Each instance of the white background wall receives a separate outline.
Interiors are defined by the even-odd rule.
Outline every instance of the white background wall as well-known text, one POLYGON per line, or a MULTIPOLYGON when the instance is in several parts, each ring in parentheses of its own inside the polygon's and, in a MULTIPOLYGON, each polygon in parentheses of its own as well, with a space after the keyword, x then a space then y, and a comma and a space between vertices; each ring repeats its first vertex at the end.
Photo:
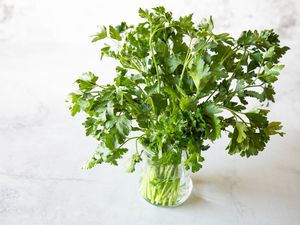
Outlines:
POLYGON ((300 0, 253 0, 249 1, 219 0, 128 1, 72 0, 0 0, 0 225, 89 225, 128 224, 132 225, 155 224, 225 224, 296 225, 300 219, 300 151, 299 147, 300 131, 300 80, 299 70, 300 46, 300 0), (191 197, 184 206, 173 209, 156 208, 143 201, 137 193, 138 174, 127 174, 122 164, 119 168, 102 165, 89 172, 79 170, 82 164, 94 150, 96 143, 93 139, 84 136, 84 129, 80 124, 82 118, 71 118, 64 102, 68 93, 74 90, 74 80, 82 73, 90 70, 99 75, 102 83, 110 82, 113 77, 113 64, 105 59, 100 64, 98 44, 91 44, 89 36, 97 31, 97 25, 106 24, 116 24, 122 20, 135 23, 139 20, 137 12, 139 7, 149 8, 158 5, 164 5, 173 12, 175 17, 193 12, 195 21, 199 21, 203 17, 212 15, 215 21, 216 32, 228 32, 237 37, 242 30, 273 28, 280 34, 283 44, 288 45, 291 49, 282 61, 287 65, 276 86, 277 94, 276 103, 271 105, 271 119, 282 121, 287 134, 284 138, 273 137, 266 150, 256 157, 246 159, 235 156, 228 156, 224 149, 228 142, 226 138, 220 140, 207 152, 203 170, 193 176, 194 189, 191 197))

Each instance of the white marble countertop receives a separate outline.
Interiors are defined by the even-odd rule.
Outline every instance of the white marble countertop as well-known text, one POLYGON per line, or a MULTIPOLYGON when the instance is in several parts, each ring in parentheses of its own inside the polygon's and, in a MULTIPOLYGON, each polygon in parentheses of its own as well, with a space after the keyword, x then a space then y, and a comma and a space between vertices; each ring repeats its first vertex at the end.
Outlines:
POLYGON ((299 39, 300 2, 296 0, 239 1, 227 0, 201 1, 195 0, 177 1, 104 1, 92 0, 88 1, 54 0, 0 0, 0 225, 104 225, 117 224, 140 225, 160 224, 173 225, 177 224, 234 225, 300 225, 300 79, 299 70, 300 48, 299 39), (276 103, 271 105, 271 119, 282 121, 287 134, 284 138, 273 137, 266 150, 256 157, 248 159, 228 155, 225 150, 228 139, 221 139, 207 152, 203 170, 193 175, 194 189, 188 201, 180 207, 171 209, 154 207, 142 200, 138 193, 138 173, 132 174, 125 173, 124 167, 99 166, 91 171, 81 171, 80 167, 93 151, 96 145, 93 139, 85 137, 80 117, 71 118, 64 101, 68 93, 74 89, 73 81, 82 73, 90 70, 100 75, 101 83, 109 82, 113 76, 113 68, 111 63, 107 61, 99 62, 99 50, 96 45, 91 44, 89 35, 95 33, 97 24, 117 23, 123 20, 136 22, 138 7, 148 7, 165 4, 176 16, 193 11, 196 20, 209 15, 213 15, 218 32, 229 32, 237 36, 241 30, 256 28, 260 29, 273 27, 281 35, 283 43, 292 47, 283 61, 286 67, 276 86, 277 94, 276 103))

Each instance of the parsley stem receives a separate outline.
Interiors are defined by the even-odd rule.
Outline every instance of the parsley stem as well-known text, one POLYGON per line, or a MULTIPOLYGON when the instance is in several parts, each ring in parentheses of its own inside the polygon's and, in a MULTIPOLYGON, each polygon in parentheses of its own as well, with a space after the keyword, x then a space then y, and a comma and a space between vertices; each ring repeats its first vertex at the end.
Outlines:
POLYGON ((245 113, 241 112, 236 112, 236 111, 229 108, 223 106, 219 106, 219 107, 224 109, 230 112, 236 117, 238 117, 247 127, 248 125, 248 124, 242 117, 238 115, 238 113, 243 114, 245 113))
POLYGON ((207 101, 212 97, 217 90, 216 88, 209 96, 206 100, 207 101))
POLYGON ((154 52, 154 51, 152 43, 153 38, 156 33, 161 30, 164 29, 172 27, 174 27, 173 25, 169 25, 169 26, 160 27, 155 29, 150 35, 149 42, 149 46, 151 54, 152 59, 156 70, 157 77, 158 89, 158 93, 160 93, 160 79, 158 67, 154 52))
MULTIPOLYGON (((205 48, 210 40, 211 40, 212 36, 209 36, 209 37, 205 42, 195 53, 197 53, 205 48)), ((193 58, 193 56, 190 58, 189 59, 187 64, 189 64, 193 58)), ((199 36, 195 42, 195 43, 194 47, 196 44, 200 39, 200 38, 199 36)))
POLYGON ((138 139, 143 136, 144 136, 144 134, 140 136, 138 136, 127 138, 128 139, 124 141, 118 148, 120 148, 124 145, 129 141, 133 139, 138 139))
POLYGON ((262 85, 264 84, 260 84, 258 85, 248 85, 244 87, 244 89, 249 88, 255 87, 259 87, 264 88, 262 85))
POLYGON ((223 59, 223 56, 220 63, 222 65, 228 57, 232 55, 234 53, 235 53, 239 46, 238 45, 231 50, 233 51, 228 50, 226 55, 223 59))
POLYGON ((175 206, 179 199, 178 199, 180 192, 180 165, 174 164, 176 165, 164 165, 154 164, 150 161, 148 161, 147 166, 144 171, 141 177, 141 183, 140 190, 142 194, 145 199, 153 204, 164 206, 175 206))
POLYGON ((157 76, 158 88, 158 92, 160 92, 160 80, 159 76, 158 67, 154 54, 153 46, 152 44, 152 40, 154 35, 158 30, 156 29, 150 36, 149 42, 149 46, 152 58, 156 71, 157 76))
POLYGON ((137 154, 139 154, 138 149, 138 138, 136 138, 135 143, 135 149, 137 154))
MULTIPOLYGON (((191 54, 191 46, 190 46, 192 41, 192 37, 191 39, 188 47, 188 51, 185 59, 183 68, 180 76, 179 87, 181 87, 182 86, 184 73, 187 66, 191 61, 193 58, 193 56, 191 54)), ((211 35, 205 42, 196 52, 199 52, 200 51, 207 45, 211 38, 211 35)), ((196 43, 200 40, 200 37, 198 37, 193 47, 197 44, 196 43)))
POLYGON ((245 56, 247 52, 247 50, 248 49, 244 48, 244 51, 242 56, 235 68, 230 78, 229 78, 228 82, 231 82, 233 79, 237 70, 240 66, 242 61, 243 61, 245 56))
POLYGON ((135 86, 141 91, 141 92, 144 97, 147 98, 147 95, 145 91, 138 85, 135 86))
POLYGON ((184 62, 183 68, 180 76, 179 87, 180 87, 182 86, 182 82, 185 70, 186 67, 188 63, 187 64, 188 60, 189 56, 190 58, 190 50, 192 49, 190 49, 192 41, 192 39, 191 37, 189 44, 188 49, 184 62))

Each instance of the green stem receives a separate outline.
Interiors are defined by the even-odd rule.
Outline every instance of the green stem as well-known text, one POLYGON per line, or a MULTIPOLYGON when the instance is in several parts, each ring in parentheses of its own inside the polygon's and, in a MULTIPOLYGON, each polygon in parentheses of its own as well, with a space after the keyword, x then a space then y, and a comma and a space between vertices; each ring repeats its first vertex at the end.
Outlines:
POLYGON ((225 57, 222 57, 220 64, 222 64, 223 66, 223 64, 228 57, 229 57, 234 53, 235 53, 239 46, 237 46, 233 48, 232 51, 228 50, 228 52, 225 57))
POLYGON ((222 106, 218 106, 221 108, 225 109, 230 112, 235 116, 239 118, 247 127, 248 125, 248 124, 242 117, 238 115, 238 113, 243 114, 245 113, 235 111, 226 107, 222 106))
MULTIPOLYGON (((180 76, 179 87, 181 87, 183 82, 184 73, 186 68, 189 64, 193 58, 193 56, 191 54, 191 49, 190 44, 191 46, 192 39, 191 39, 188 47, 188 51, 185 59, 183 68, 180 76)), ((211 35, 205 42, 195 53, 196 53, 200 51, 207 45, 211 38, 211 35)), ((200 39, 200 38, 199 36, 195 42, 196 45, 197 43, 200 39)), ((194 44, 193 48, 195 46, 194 44)), ((193 54, 195 55, 197 54, 193 54)))
POLYGON ((216 88, 209 96, 206 100, 207 101, 210 99, 217 90, 216 88))
POLYGON ((141 92, 144 97, 147 98, 147 95, 145 91, 138 85, 135 86, 141 91, 141 92))
POLYGON ((153 62, 156 70, 158 85, 158 92, 160 92, 160 81, 158 67, 154 54, 154 52, 152 43, 152 39, 154 35, 157 31, 156 31, 152 33, 149 40, 149 46, 153 62))
POLYGON ((119 147, 120 148, 124 145, 130 140, 134 139, 138 139, 143 136, 145 135, 140 135, 142 136, 138 136, 127 138, 128 139, 124 141, 119 147))
POLYGON ((191 49, 190 48, 192 42, 192 38, 191 37, 189 44, 188 49, 184 62, 183 68, 180 76, 179 87, 180 87, 182 86, 182 82, 185 70, 187 65, 188 59, 190 56, 191 49))
MULTIPOLYGON (((169 166, 166 168, 170 170, 164 173, 167 174, 168 174, 166 178, 166 184, 168 184, 167 183, 170 178, 172 170, 171 166, 169 166)), ((160 198, 162 198, 163 193, 164 195, 165 190, 167 187, 168 186, 166 185, 165 185, 162 190, 161 193, 160 198)))
POLYGON ((159 31, 163 29, 168 29, 166 28, 174 27, 173 25, 169 25, 169 26, 157 28, 152 32, 151 32, 149 40, 149 47, 151 54, 152 59, 155 67, 157 77, 158 87, 158 93, 160 93, 160 80, 158 68, 157 62, 155 56, 153 47, 152 42, 154 35, 159 31))
POLYGON ((228 81, 231 82, 233 79, 237 70, 237 69, 240 65, 246 54, 247 50, 248 49, 244 48, 244 51, 242 56, 234 70, 231 76, 228 81))
POLYGON ((141 192, 145 198, 153 204, 165 206, 165 205, 169 206, 173 206, 177 204, 179 194, 180 182, 178 167, 180 165, 148 165, 148 166, 142 175, 141 188, 141 192))
POLYGON ((259 84, 261 85, 249 85, 244 87, 244 89, 249 88, 255 87, 259 87, 264 88, 262 85, 264 84, 259 84))

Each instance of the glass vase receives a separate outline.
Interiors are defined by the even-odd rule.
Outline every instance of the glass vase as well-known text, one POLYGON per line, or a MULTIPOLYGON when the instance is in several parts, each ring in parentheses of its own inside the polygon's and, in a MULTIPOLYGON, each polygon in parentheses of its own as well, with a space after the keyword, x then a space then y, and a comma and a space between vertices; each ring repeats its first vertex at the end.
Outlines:
POLYGON ((141 172, 140 183, 140 192, 143 198, 150 203, 157 206, 171 207, 175 207, 180 205, 187 200, 192 190, 192 181, 190 175, 191 175, 190 171, 185 169, 184 164, 184 159, 182 159, 180 164, 172 164, 162 165, 156 162, 154 162, 149 158, 147 156, 145 161, 144 159, 144 165, 141 172))

